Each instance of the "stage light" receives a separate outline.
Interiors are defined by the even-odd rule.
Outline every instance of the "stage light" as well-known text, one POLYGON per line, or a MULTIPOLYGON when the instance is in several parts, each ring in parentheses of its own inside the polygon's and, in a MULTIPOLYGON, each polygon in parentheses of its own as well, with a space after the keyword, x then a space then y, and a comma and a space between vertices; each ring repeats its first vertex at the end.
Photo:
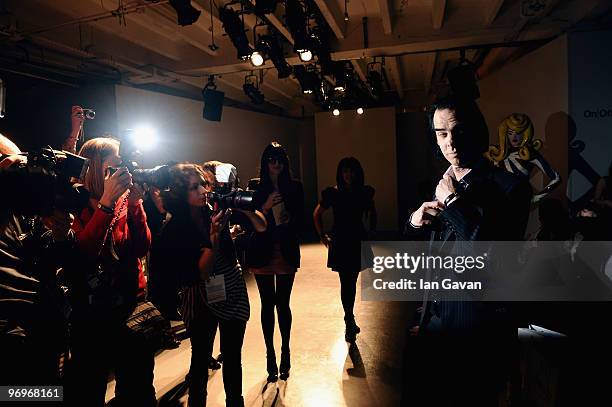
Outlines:
POLYGON ((246 96, 250 99, 253 104, 259 105, 264 103, 264 96, 259 89, 257 83, 257 75, 247 75, 245 78, 245 82, 243 86, 243 90, 246 96))
POLYGON ((364 109, 362 107, 358 107, 360 108, 357 108, 357 114, 362 115, 364 113, 364 109))
POLYGON ((334 116, 339 116, 340 114, 340 110, 338 108, 334 108, 332 112, 334 116))
POLYGON ((143 151, 150 150, 156 146, 158 142, 158 137, 156 131, 151 126, 147 125, 141 125, 133 129, 131 133, 131 141, 138 149, 143 151))
POLYGON ((299 53, 299 57, 302 62, 307 62, 311 61, 313 56, 312 51, 308 50, 306 50, 299 53))
POLYGON ((316 73, 311 71, 307 71, 303 66, 299 65, 294 67, 294 73, 300 84, 302 88, 303 94, 310 94, 314 92, 319 85, 320 87, 320 81, 316 73))
POLYGON ((282 48, 276 36, 270 35, 265 35, 260 37, 255 49, 263 55, 267 54, 277 70, 279 80, 290 76, 293 70, 291 66, 287 62, 284 56, 282 48))
POLYGON ((237 12, 227 7, 225 8, 220 8, 219 13, 219 17, 223 24, 223 27, 233 44, 237 50, 237 56, 239 59, 246 60, 250 57, 253 51, 250 46, 241 20, 237 12))
POLYGON ((286 21, 294 41, 294 50, 305 63, 312 59, 312 43, 309 37, 308 30, 308 18, 300 2, 296 0, 288 0, 285 7, 286 15, 286 21), (310 59, 303 59, 301 57, 308 58, 308 52, 310 55, 310 59))
POLYGON ((264 63, 265 62, 264 57, 259 51, 254 51, 251 55, 250 57, 252 65, 256 67, 262 66, 264 63))
POLYGON ((201 12, 193 7, 190 0, 170 0, 170 4, 175 10, 177 14, 177 21, 179 25, 183 26, 190 25, 196 22, 200 16, 201 12))

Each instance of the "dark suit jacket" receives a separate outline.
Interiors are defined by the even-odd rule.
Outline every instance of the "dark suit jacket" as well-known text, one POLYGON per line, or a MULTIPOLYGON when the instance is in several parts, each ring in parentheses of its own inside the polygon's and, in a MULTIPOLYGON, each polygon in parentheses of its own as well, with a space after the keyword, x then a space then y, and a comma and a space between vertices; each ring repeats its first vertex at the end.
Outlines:
MULTIPOLYGON (((458 188, 459 198, 443 210, 430 229, 432 246, 436 248, 436 242, 446 241, 445 245, 454 244, 453 253, 457 255, 469 255, 469 241, 519 241, 523 239, 528 219, 532 190, 527 180, 499 168, 494 167, 482 159, 459 183, 458 188)), ((424 308, 425 312, 421 319, 421 325, 426 326, 432 315, 439 317, 442 332, 463 334, 474 333, 481 329, 489 329, 491 322, 500 320, 499 313, 495 314, 500 304, 492 303, 448 301, 439 301, 433 304, 429 300, 424 308)), ((406 229, 414 229, 408 223, 406 229)))
MULTIPOLYGON (((303 221, 304 201, 304 197, 302 184, 298 181, 292 180, 288 191, 281 192, 286 209, 290 215, 290 220, 288 224, 276 226, 272 210, 266 216, 268 226, 266 231, 261 233, 254 232, 250 240, 246 255, 246 262, 249 267, 262 267, 270 262, 272 254, 272 249, 275 242, 280 242, 281 250, 284 259, 291 265, 299 269, 300 263, 299 234, 301 230, 303 221)), ((273 190, 263 185, 259 185, 256 190, 253 199, 254 208, 260 210, 263 205, 273 190)))

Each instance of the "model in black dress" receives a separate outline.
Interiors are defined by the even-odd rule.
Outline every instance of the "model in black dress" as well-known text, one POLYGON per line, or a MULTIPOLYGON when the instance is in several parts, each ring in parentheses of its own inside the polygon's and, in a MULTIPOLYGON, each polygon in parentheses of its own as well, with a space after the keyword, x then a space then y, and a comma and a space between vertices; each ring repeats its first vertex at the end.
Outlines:
POLYGON ((368 185, 364 185, 364 174, 361 165, 355 157, 348 157, 341 160, 337 169, 337 185, 323 189, 321 199, 314 212, 314 224, 323 244, 328 248, 328 267, 338 272, 341 286, 341 299, 344 311, 344 318, 346 326, 345 337, 348 342, 353 342, 360 330, 355 321, 353 311, 356 294, 356 287, 357 279, 362 268, 361 241, 371 239, 376 226, 376 212, 374 202, 374 188, 368 185), (322 215, 330 206, 333 210, 334 222, 330 235, 323 233, 322 215), (368 230, 363 224, 367 218, 368 230))

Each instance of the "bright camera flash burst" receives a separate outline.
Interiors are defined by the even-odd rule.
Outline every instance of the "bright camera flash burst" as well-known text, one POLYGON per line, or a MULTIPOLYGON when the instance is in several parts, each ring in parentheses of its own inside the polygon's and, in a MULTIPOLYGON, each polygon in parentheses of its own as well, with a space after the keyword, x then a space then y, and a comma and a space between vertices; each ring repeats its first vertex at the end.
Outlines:
POLYGON ((133 143, 140 149, 145 150, 149 150, 155 147, 158 142, 157 132, 150 126, 139 126, 134 129, 132 137, 133 137, 133 143))
POLYGON ((364 113, 364 109, 360 107, 357 109, 357 113, 360 115, 364 113))
POLYGON ((339 116, 340 114, 340 110, 336 108, 332 110, 332 112, 334 116, 339 116))

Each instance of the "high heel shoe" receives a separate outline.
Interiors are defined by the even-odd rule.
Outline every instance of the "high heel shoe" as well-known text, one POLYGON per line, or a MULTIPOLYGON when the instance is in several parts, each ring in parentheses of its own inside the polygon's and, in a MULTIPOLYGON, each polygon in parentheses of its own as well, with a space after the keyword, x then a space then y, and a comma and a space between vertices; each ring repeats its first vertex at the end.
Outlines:
POLYGON ((289 373, 291 365, 290 364, 290 352, 288 351, 283 351, 281 355, 280 370, 280 376, 279 376, 281 380, 287 380, 290 374, 289 373))
POLYGON ((277 381, 278 379, 278 368, 276 362, 276 357, 274 353, 268 353, 266 357, 267 361, 267 371, 268 375, 267 380, 268 383, 273 383, 277 381))

